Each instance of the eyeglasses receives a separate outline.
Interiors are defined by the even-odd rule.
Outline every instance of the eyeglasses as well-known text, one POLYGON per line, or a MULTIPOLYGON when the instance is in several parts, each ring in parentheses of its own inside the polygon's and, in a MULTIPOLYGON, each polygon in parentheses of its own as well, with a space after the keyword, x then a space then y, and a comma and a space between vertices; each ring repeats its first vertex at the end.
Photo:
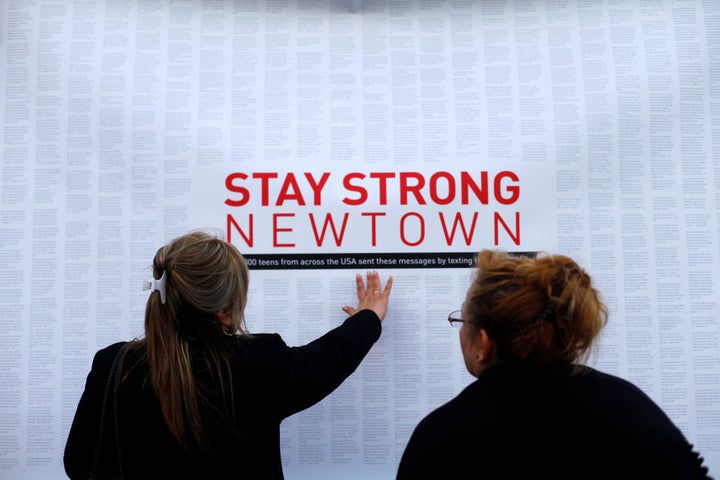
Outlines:
POLYGON ((464 322, 466 321, 462 319, 462 312, 461 310, 457 310, 452 312, 448 315, 448 321, 450 325, 456 328, 460 328, 464 322))

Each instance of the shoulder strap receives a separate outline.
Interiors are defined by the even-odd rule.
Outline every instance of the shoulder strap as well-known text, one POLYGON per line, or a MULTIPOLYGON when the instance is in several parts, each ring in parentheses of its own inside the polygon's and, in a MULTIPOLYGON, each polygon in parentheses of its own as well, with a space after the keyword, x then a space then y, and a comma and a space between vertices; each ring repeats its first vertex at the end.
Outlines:
POLYGON ((118 479, 124 478, 122 466, 122 460, 120 443, 117 404, 117 394, 120 381, 123 360, 125 351, 126 351, 125 347, 123 346, 116 357, 116 361, 119 357, 119 359, 116 363, 116 368, 114 374, 113 399, 113 411, 115 435, 118 479))
MULTIPOLYGON (((124 347, 120 347, 114 358, 107 377, 103 398, 99 424, 98 434, 95 451, 95 455, 93 469, 93 475, 97 476, 100 459, 101 447, 103 435, 105 415, 110 388, 114 377, 115 379, 115 384, 113 390, 113 396, 116 395, 118 379, 119 375, 114 375, 121 357, 125 349, 124 347)), ((118 440, 117 435, 117 417, 115 418, 116 426, 116 441, 118 440)))

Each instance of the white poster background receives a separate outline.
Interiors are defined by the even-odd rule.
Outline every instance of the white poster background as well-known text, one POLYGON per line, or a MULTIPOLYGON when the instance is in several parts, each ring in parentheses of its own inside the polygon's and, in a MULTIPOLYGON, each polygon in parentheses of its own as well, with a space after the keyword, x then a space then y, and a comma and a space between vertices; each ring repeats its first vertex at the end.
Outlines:
MULTIPOLYGON (((0 170, 0 478, 63 478, 61 459, 67 433, 94 351, 110 343, 141 336, 145 293, 140 288, 157 247, 194 227, 225 229, 228 215, 255 215, 255 245, 238 247, 251 254, 389 254, 473 252, 483 248, 566 253, 580 261, 595 279, 612 313, 593 364, 633 381, 661 405, 705 457, 714 477, 720 474, 720 308, 717 301, 720 266, 720 70, 720 6, 708 1, 523 2, 391 1, 290 1, 8 0, 0 7, 0 94, 2 160, 0 170), (350 172, 418 172, 428 178, 437 172, 517 172, 522 195, 512 205, 403 205, 392 180, 386 205, 346 206, 339 183, 330 182, 320 204, 228 207, 225 177, 232 172, 331 173, 333 181, 350 172), (480 215, 472 245, 443 243, 437 213, 480 215), (351 214, 343 244, 315 243, 308 217, 351 214), (400 221, 410 211, 426 219, 426 242, 411 247, 400 239, 400 221), (498 210, 506 220, 520 213, 520 243, 500 234, 496 245, 488 215, 498 210), (358 211, 386 211, 374 245, 358 211), (293 247, 272 247, 272 214, 295 214, 282 219, 280 239, 293 247)), ((392 304, 379 341, 356 373, 325 401, 283 423, 283 459, 286 478, 392 478, 412 427, 427 413, 458 393, 471 380, 462 363, 455 331, 446 322, 447 313, 460 307, 471 275, 470 268, 394 268, 348 262, 330 269, 253 269, 247 318, 251 331, 279 331, 290 345, 305 343, 343 320, 342 305, 354 302, 353 273, 371 268, 396 278, 392 304)))

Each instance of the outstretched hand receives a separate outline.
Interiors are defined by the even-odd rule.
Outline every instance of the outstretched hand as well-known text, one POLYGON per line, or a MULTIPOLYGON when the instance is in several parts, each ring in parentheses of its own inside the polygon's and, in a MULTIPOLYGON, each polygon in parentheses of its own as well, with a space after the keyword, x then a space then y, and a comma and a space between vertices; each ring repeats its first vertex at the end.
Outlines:
POLYGON ((343 309, 348 315, 352 315, 360 310, 369 309, 375 312, 382 322, 386 314, 393 280, 391 276, 388 279, 384 288, 382 286, 379 275, 377 271, 367 271, 367 289, 363 281, 362 275, 356 274, 356 284, 357 288, 358 304, 357 309, 350 306, 344 306, 343 309))

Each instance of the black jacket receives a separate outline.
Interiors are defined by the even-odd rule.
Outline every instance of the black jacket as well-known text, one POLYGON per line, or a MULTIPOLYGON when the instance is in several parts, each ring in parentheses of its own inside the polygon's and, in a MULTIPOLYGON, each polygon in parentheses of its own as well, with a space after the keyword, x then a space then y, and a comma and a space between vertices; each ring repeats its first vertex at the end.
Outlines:
POLYGON ((707 470, 680 431, 654 402, 638 388, 625 380, 587 368, 573 375, 571 368, 544 371, 528 368, 497 366, 489 369, 455 398, 423 419, 415 429, 401 459, 397 475, 398 480, 433 478, 525 479, 529 478, 566 479, 688 479, 706 478, 707 470))
MULTIPOLYGON (((280 454, 279 426, 283 419, 318 402, 340 385, 358 366, 381 333, 381 323, 371 310, 362 310, 346 320, 343 324, 307 345, 300 347, 288 347, 278 334, 263 334, 247 337, 226 337, 220 340, 236 352, 233 365, 233 395, 237 421, 234 429, 218 421, 211 411, 206 412, 206 425, 214 446, 211 454, 196 448, 190 453, 181 449, 165 425, 158 401, 149 382, 147 365, 141 363, 119 387, 118 400, 118 418, 122 464, 125 478, 219 479, 228 478, 270 479, 283 477, 280 454)), ((72 478, 77 478, 92 469, 99 428, 99 419, 106 380, 115 354, 125 343, 116 343, 96 353, 69 435, 64 454, 65 471, 72 478)), ((102 453, 103 467, 112 468, 116 465, 112 404, 106 413, 102 453)), ((123 362, 127 366, 136 362, 131 353, 123 362)), ((208 391, 210 397, 218 392, 208 391)))

